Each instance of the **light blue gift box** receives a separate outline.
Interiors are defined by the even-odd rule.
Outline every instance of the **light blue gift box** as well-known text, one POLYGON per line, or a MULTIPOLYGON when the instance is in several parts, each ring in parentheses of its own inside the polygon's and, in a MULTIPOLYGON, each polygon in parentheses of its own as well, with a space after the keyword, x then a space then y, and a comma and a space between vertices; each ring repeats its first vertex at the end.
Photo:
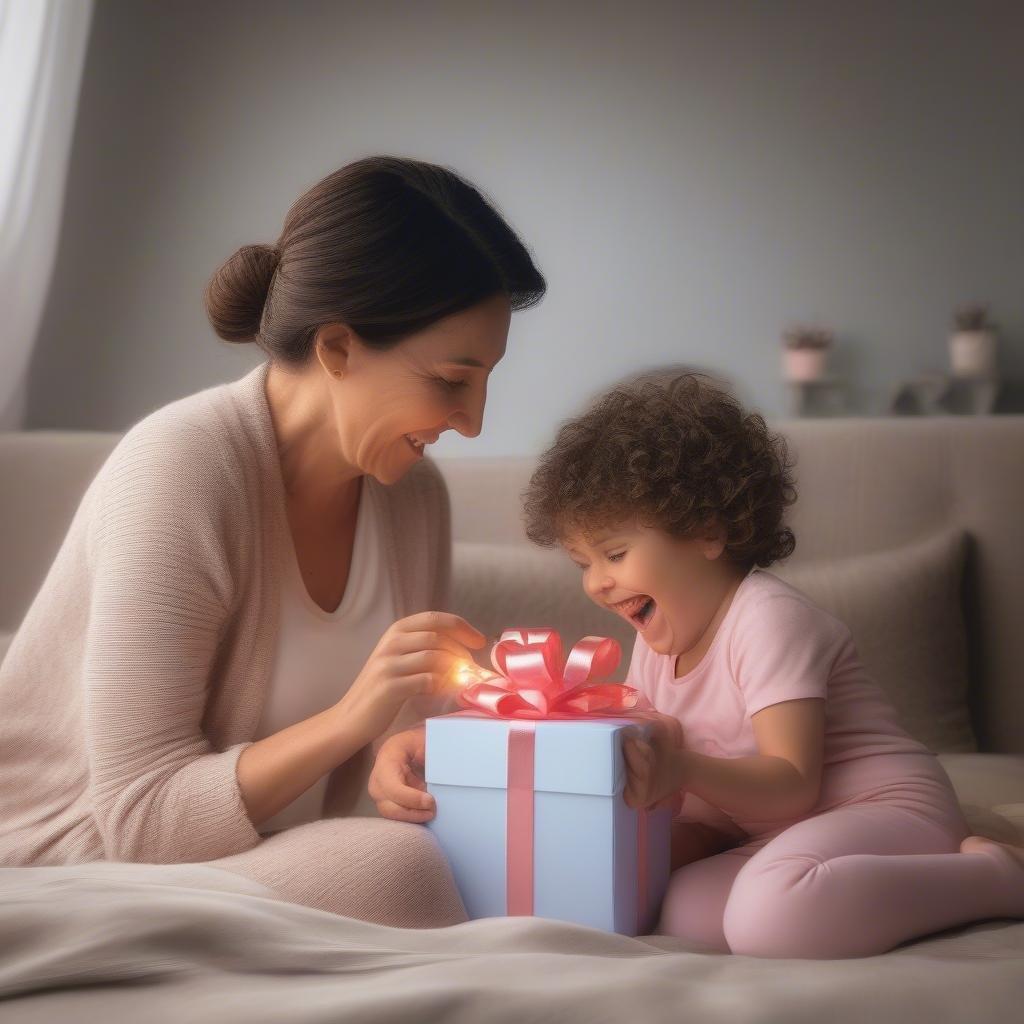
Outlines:
MULTIPOLYGON (((647 812, 647 910, 638 924, 638 812, 625 804, 622 794, 626 772, 622 750, 623 730, 630 726, 648 731, 646 722, 619 718, 535 721, 534 794, 534 914, 628 935, 649 934, 655 925, 670 873, 670 809, 647 812)), ((506 797, 509 719, 455 715, 430 718, 426 721, 425 781, 436 802, 436 816, 428 823, 446 855, 470 918, 506 916, 506 797)))

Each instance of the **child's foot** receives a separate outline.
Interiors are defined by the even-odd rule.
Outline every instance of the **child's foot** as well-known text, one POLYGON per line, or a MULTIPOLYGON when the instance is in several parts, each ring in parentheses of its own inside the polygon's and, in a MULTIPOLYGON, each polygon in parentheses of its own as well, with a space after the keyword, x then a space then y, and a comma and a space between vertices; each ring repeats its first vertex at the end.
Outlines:
POLYGON ((1008 911, 1015 916, 1024 916, 1024 848, 977 835, 972 835, 965 838, 960 844, 960 852, 964 854, 982 854, 993 859, 1006 874, 1008 887, 1007 898, 1008 911))
POLYGON ((960 853, 985 853, 991 856, 1005 859, 1007 854, 1017 861, 1024 870, 1024 848, 978 835, 970 835, 961 842, 960 853), (1002 854, 998 852, 1000 848, 1007 852, 1002 854))

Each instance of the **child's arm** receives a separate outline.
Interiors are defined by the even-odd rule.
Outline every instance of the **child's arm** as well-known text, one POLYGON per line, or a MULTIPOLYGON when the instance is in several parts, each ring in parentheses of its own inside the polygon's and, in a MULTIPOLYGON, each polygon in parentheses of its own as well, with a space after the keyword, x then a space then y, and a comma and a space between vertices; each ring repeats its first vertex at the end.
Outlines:
POLYGON ((734 817, 767 821, 796 817, 810 810, 818 800, 824 744, 824 699, 806 698, 787 701, 764 708, 751 718, 760 754, 737 758, 716 758, 663 743, 654 735, 654 745, 631 737, 625 747, 629 777, 625 797, 630 806, 647 806, 674 791, 685 789, 734 817))

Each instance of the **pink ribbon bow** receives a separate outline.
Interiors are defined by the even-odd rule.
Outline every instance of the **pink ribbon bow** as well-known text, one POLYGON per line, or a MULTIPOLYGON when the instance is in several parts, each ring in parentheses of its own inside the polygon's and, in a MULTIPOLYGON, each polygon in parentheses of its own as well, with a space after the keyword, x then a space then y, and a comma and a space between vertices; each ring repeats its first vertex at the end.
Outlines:
POLYGON ((611 715, 644 708, 649 704, 635 688, 621 683, 594 683, 593 677, 607 675, 615 669, 621 658, 621 647, 614 638, 586 636, 573 646, 563 666, 561 640, 556 631, 549 628, 534 629, 514 628, 505 630, 491 652, 491 661, 501 681, 474 683, 458 693, 458 702, 461 707, 499 718, 526 719, 611 715))

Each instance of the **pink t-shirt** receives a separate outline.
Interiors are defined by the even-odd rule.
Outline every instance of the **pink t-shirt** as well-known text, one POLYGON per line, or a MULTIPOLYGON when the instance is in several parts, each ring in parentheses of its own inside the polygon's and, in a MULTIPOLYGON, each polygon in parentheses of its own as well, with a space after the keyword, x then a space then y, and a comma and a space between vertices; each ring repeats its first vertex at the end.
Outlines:
MULTIPOLYGON (((868 674, 857 653, 849 630, 839 619, 815 605, 806 595, 771 573, 755 568, 741 582, 707 652, 696 668, 679 678, 674 677, 675 656, 655 653, 638 633, 626 681, 646 695, 658 711, 675 716, 683 726, 685 747, 711 756, 733 758, 759 754, 750 716, 771 705, 798 698, 826 699, 823 777, 819 801, 806 818, 857 797, 874 797, 909 789, 941 802, 953 792, 949 780, 934 754, 904 730, 890 701, 868 674)), ((736 836, 759 834, 779 828, 780 820, 738 820, 687 791, 680 818, 704 822, 736 836)))

